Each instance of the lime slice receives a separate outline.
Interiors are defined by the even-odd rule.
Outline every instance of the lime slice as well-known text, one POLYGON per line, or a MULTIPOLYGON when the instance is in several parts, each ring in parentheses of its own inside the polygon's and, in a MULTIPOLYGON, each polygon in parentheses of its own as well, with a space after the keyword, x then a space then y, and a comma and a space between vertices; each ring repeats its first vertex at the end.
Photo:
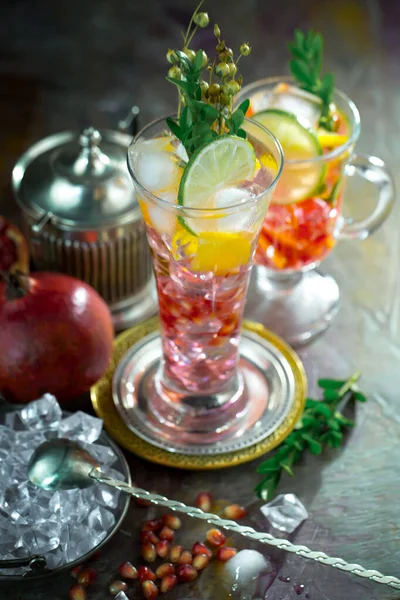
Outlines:
POLYGON ((279 140, 283 149, 285 162, 283 172, 272 200, 272 204, 288 204, 301 201, 313 196, 323 182, 326 171, 326 166, 322 161, 290 163, 289 161, 308 161, 322 155, 323 151, 315 132, 311 129, 301 124, 294 114, 277 109, 270 109, 254 114, 253 118, 272 132, 279 140))
POLYGON ((254 149, 248 141, 236 136, 226 135, 219 137, 200 148, 192 155, 186 167, 180 183, 178 195, 178 203, 188 208, 215 208, 215 194, 220 190, 234 186, 253 177, 256 167, 256 157, 254 149))

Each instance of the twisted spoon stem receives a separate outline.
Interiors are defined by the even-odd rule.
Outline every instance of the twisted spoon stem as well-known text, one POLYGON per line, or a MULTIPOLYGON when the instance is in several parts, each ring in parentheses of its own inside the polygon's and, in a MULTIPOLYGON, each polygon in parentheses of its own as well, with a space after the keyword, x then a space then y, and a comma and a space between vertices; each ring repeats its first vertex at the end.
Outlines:
POLYGON ((393 576, 386 576, 378 571, 365 568, 355 563, 348 563, 340 558, 331 557, 321 551, 314 551, 303 545, 296 545, 287 540, 276 538, 270 534, 256 531, 252 527, 240 525, 234 521, 223 519, 212 513, 206 513, 198 508, 188 506, 181 502, 171 500, 158 494, 154 494, 142 489, 130 486, 124 482, 115 480, 95 468, 89 475, 98 482, 109 485, 133 496, 167 508, 172 511, 181 512, 191 517, 203 520, 209 523, 233 532, 263 544, 269 545, 288 552, 294 553, 298 555, 332 567, 400 590, 400 579, 393 576))

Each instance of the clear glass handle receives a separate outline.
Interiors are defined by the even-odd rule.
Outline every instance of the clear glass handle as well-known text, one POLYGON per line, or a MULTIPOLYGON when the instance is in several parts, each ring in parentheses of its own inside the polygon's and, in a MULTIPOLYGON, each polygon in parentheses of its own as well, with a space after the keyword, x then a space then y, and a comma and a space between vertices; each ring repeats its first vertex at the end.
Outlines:
POLYGON ((375 185, 377 189, 378 196, 376 205, 373 211, 369 216, 362 220, 345 219, 344 225, 339 235, 339 239, 365 239, 375 231, 388 217, 393 207, 395 196, 395 187, 393 177, 383 161, 379 158, 373 156, 363 155, 354 155, 351 161, 345 168, 345 176, 350 177, 358 176, 375 185))

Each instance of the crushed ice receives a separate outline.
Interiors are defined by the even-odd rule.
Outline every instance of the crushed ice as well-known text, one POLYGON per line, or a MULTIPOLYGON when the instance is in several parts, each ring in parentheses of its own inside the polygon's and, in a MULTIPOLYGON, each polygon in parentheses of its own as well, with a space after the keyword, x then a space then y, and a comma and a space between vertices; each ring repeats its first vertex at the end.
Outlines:
MULTIPOLYGON (((118 457, 111 448, 99 442, 103 421, 80 411, 63 419, 62 411, 55 397, 46 393, 42 398, 25 406, 19 411, 6 414, 4 425, 0 425, 0 560, 26 557, 32 555, 45 555, 48 568, 52 569, 78 559, 96 547, 106 536, 118 518, 116 514, 121 492, 104 485, 98 485, 82 490, 45 491, 36 487, 28 481, 27 468, 30 457, 37 446, 44 441, 53 437, 63 437, 77 441, 90 451, 107 469, 108 473, 114 478, 125 479, 123 474, 115 470, 118 457)), ((16 575, 24 573, 23 569, 0 569, 0 575, 16 575)))

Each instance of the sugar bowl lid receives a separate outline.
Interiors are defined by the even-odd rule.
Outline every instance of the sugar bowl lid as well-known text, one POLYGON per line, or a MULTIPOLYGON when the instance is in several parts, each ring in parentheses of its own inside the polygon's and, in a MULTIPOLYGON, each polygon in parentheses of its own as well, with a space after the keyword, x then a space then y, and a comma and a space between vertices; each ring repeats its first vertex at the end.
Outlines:
POLYGON ((96 229, 123 224, 140 217, 140 213, 133 186, 126 164, 126 154, 132 138, 128 134, 108 130, 101 132, 91 127, 79 134, 72 132, 61 133, 44 138, 34 145, 22 156, 14 167, 12 176, 15 195, 19 204, 39 219, 47 219, 65 229, 96 229))

